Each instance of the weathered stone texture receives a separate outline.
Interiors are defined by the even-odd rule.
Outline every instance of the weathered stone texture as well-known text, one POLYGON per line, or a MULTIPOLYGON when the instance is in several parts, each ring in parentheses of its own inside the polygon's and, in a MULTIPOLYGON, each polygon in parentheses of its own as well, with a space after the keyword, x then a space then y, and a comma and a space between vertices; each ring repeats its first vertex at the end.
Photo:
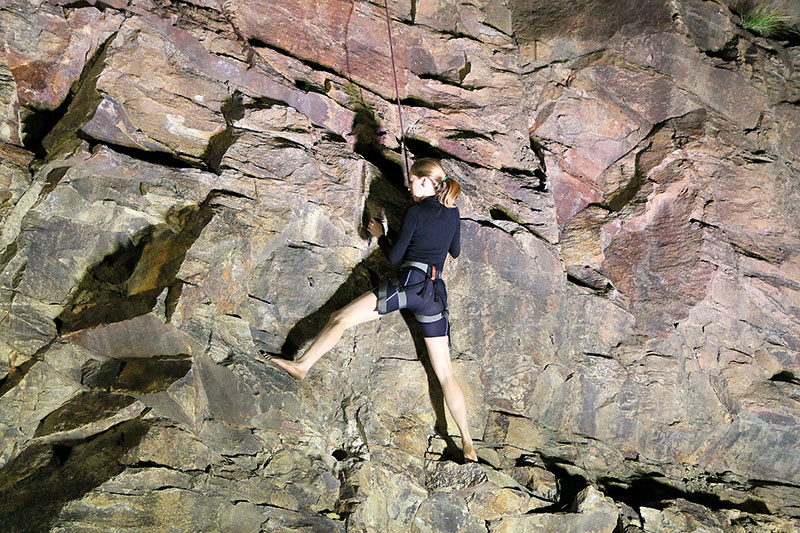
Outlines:
POLYGON ((365 230, 365 221, 384 212, 395 229, 411 201, 404 189, 394 86, 383 2, 102 0, 9 0, 0 9, 0 518, 8 531, 465 531, 488 532, 553 531, 797 531, 800 517, 800 233, 800 82, 797 34, 767 40, 742 29, 733 1, 397 0, 389 3, 407 147, 413 157, 440 156, 449 176, 461 183, 462 253, 443 272, 449 290, 453 368, 465 398, 480 464, 461 465, 459 438, 413 318, 397 313, 354 329, 299 382, 265 360, 264 355, 292 357, 307 346, 332 312, 390 275, 392 269, 365 230))
POLYGON ((575 512, 560 514, 537 514, 505 519, 499 522, 497 526, 491 528, 490 532, 524 532, 547 531, 610 533, 617 527, 618 513, 616 506, 610 498, 605 497, 598 491, 591 486, 581 492, 577 498, 575 512))

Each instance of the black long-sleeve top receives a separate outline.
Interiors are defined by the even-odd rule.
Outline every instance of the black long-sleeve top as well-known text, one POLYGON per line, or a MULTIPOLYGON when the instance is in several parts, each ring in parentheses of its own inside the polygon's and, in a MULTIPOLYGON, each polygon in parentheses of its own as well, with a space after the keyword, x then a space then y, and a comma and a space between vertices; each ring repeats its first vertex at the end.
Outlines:
POLYGON ((380 246, 386 251, 389 261, 395 264, 405 261, 416 261, 434 265, 441 273, 448 251, 455 259, 460 253, 460 215, 457 207, 448 208, 441 204, 435 195, 423 199, 409 207, 405 215, 400 233, 392 244, 386 236, 382 236, 378 240, 380 246))

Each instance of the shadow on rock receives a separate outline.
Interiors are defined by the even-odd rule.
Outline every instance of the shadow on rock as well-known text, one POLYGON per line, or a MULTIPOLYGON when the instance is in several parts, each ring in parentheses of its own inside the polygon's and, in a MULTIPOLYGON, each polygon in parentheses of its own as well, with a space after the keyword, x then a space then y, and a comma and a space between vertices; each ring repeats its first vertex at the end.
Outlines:
POLYGON ((365 292, 378 285, 383 279, 377 272, 390 272, 390 267, 380 250, 376 250, 354 267, 347 279, 321 307, 299 321, 291 328, 281 349, 281 356, 288 359, 294 359, 301 347, 308 341, 314 338, 321 331, 333 312, 343 307, 365 292))
POLYGON ((124 320, 147 313, 155 306, 157 298, 164 289, 176 285, 176 276, 187 251, 214 215, 208 197, 202 204, 177 208, 168 214, 163 224, 150 226, 134 235, 130 239, 89 269, 73 292, 72 300, 55 320, 60 334, 124 320))
POLYGON ((130 420, 79 443, 69 442, 53 444, 39 442, 32 445, 0 471, 0 519, 6 532, 47 531, 59 515, 64 505, 73 500, 78 500, 94 488, 124 471, 123 457, 128 450, 139 444, 148 431, 149 425, 139 420, 130 420))
POLYGON ((95 357, 88 359, 81 369, 81 383, 91 389, 68 401, 42 419, 34 434, 35 439, 15 458, 0 470, 0 519, 6 531, 47 531, 69 502, 80 500, 84 495, 125 470, 125 453, 140 443, 150 426, 138 418, 144 411, 144 406, 136 402, 138 396, 161 392, 188 373, 192 366, 192 360, 187 354, 153 355, 147 352, 159 347, 172 353, 183 347, 177 338, 168 334, 172 326, 164 325, 158 330, 154 318, 145 315, 128 321, 83 331, 71 336, 71 340, 92 349, 95 357), (104 355, 100 352, 121 352, 125 346, 140 355, 119 359, 104 355), (135 337, 138 330, 140 343, 126 342, 135 337), (152 331, 151 338, 143 333, 147 330, 152 331))

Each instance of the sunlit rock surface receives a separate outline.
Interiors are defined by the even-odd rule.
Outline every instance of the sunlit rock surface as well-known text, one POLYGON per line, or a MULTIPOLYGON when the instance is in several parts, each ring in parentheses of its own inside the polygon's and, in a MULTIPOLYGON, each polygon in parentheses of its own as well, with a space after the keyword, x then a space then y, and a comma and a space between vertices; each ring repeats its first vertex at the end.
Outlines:
MULTIPOLYGON (((404 189, 398 118, 383 3, 343 1, 8 0, 0 10, 0 517, 6 531, 336 531, 387 532, 652 531, 791 532, 800 528, 800 91, 798 33, 767 40, 742 29, 735 2, 713 0, 564 2, 559 0, 397 1, 389 3, 407 147, 413 157, 436 156, 461 185, 462 255, 445 266, 451 311, 453 368, 465 395, 480 465, 461 465, 460 443, 413 318, 398 314, 355 328, 298 383, 265 359, 265 354, 293 357, 317 334, 330 313, 392 273, 364 223, 384 211, 395 228, 411 201, 404 189)), ((782 2, 788 13, 800 18, 794 3, 782 2)))

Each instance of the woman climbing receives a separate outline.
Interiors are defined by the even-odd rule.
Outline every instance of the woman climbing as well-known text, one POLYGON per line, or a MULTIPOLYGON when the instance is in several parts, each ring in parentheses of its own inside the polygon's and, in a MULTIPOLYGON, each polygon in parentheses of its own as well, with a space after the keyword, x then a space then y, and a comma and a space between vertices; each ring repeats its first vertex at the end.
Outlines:
POLYGON ((447 177, 439 161, 427 157, 416 162, 409 171, 409 188, 415 203, 407 210, 400 233, 392 246, 385 234, 383 224, 375 218, 369 222, 368 230, 388 253, 389 260, 395 264, 403 262, 397 278, 365 293, 332 315, 323 329, 302 356, 293 361, 275 358, 269 359, 296 377, 302 379, 317 360, 335 346, 347 328, 379 318, 383 315, 405 307, 413 311, 421 327, 432 366, 442 388, 447 406, 460 431, 465 461, 478 461, 469 432, 464 396, 451 368, 449 349, 449 329, 445 285, 440 276, 447 254, 457 257, 460 252, 460 215, 453 202, 460 193, 459 183, 447 177))

